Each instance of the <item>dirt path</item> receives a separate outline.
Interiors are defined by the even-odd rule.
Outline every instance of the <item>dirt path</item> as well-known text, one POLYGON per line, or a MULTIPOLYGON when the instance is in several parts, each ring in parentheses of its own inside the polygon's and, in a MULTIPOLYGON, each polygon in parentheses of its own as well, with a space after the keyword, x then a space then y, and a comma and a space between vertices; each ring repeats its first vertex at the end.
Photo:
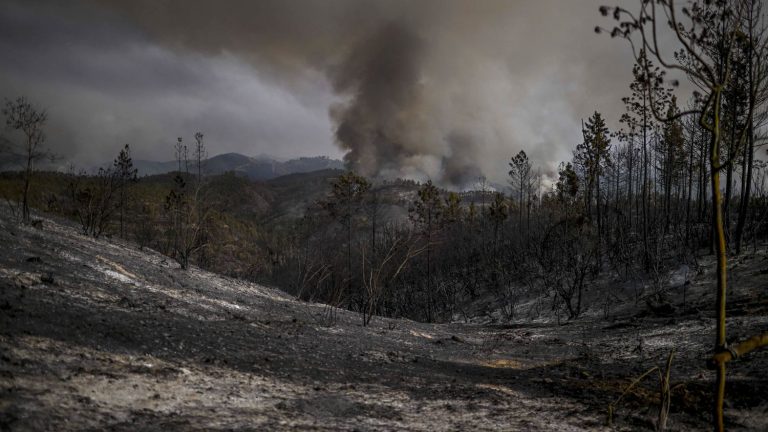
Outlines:
MULTIPOLYGON (((140 251, 122 242, 84 238, 69 226, 46 219, 42 229, 16 226, 0 219, 0 430, 429 430, 604 430, 607 403, 615 398, 632 377, 661 362, 674 344, 678 349, 672 380, 683 383, 676 391, 670 425, 673 430, 699 430, 707 424, 706 401, 712 374, 701 367, 711 338, 711 320, 698 312, 672 319, 626 319, 613 323, 589 318, 563 326, 526 323, 506 326, 430 325, 401 320, 375 319, 370 327, 362 328, 357 314, 338 310, 332 320, 323 306, 296 302, 277 290, 192 269, 185 272, 161 254, 140 251)), ((748 395, 731 398, 730 417, 747 412, 748 416, 731 425, 751 429, 766 425, 768 401, 765 368, 768 357, 763 352, 732 368, 731 392, 748 395)), ((655 406, 652 382, 629 397, 618 410, 615 428, 620 430, 653 429, 655 406)), ((735 318, 730 328, 747 332, 768 322, 765 315, 735 318)))

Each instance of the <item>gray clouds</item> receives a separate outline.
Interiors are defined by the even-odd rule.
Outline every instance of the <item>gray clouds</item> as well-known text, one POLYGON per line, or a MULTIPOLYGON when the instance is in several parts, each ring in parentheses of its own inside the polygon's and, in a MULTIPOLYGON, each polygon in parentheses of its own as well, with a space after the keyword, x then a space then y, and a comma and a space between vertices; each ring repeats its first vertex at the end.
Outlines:
POLYGON ((10 3, 0 14, 0 52, 6 61, 0 69, 0 95, 10 99, 22 93, 49 110, 48 144, 58 154, 71 158, 84 166, 111 160, 124 143, 130 143, 137 158, 172 159, 172 144, 180 134, 190 139, 196 130, 204 131, 211 148, 217 153, 233 151, 249 154, 268 153, 281 158, 304 154, 341 154, 332 143, 332 127, 325 110, 332 99, 327 85, 320 85, 316 91, 298 95, 263 78, 252 66, 233 54, 224 52, 211 55, 189 51, 180 51, 152 42, 144 33, 106 13, 87 13, 84 6, 77 6, 82 10, 63 14, 58 5, 10 3))
POLYGON ((285 156, 343 153, 364 174, 428 176, 445 184, 461 185, 479 173, 503 183, 509 158, 523 148, 546 173, 552 173, 558 162, 567 158, 580 137, 579 121, 598 109, 615 122, 631 76, 631 56, 625 43, 592 33, 595 25, 601 23, 596 1, 375 1, 371 0, 189 1, 135 1, 84 2, 65 14, 54 4, 42 3, 33 7, 19 3, 0 14, 0 25, 11 22, 15 40, 0 43, 2 57, 18 59, 1 70, 0 92, 11 97, 17 88, 50 107, 56 133, 74 153, 109 157, 122 142, 131 142, 140 157, 152 157, 157 148, 169 148, 175 136, 202 129, 215 152, 269 153, 285 156), (29 38, 17 35, 33 32, 36 55, 29 53, 29 38))

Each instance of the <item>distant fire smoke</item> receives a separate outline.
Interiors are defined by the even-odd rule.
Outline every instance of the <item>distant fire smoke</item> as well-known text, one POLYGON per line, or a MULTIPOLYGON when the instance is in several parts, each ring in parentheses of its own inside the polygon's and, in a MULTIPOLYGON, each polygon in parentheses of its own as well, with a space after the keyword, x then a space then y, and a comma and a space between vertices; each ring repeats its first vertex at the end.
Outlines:
MULTIPOLYGON (((520 17, 546 13, 567 13, 584 8, 568 2, 518 2, 499 0, 472 2, 457 0, 357 0, 291 1, 277 0, 214 2, 199 0, 115 0, 106 2, 121 17, 128 17, 156 40, 173 48, 190 49, 210 54, 231 52, 250 62, 264 78, 299 92, 306 90, 309 74, 321 74, 339 99, 328 110, 335 127, 335 138, 351 168, 367 176, 429 177, 444 185, 461 186, 474 182, 482 174, 503 183, 509 158, 523 147, 531 158, 549 162, 548 172, 556 165, 551 151, 536 148, 543 143, 549 145, 564 133, 556 127, 572 128, 578 136, 577 116, 545 127, 524 117, 552 118, 552 111, 572 117, 574 105, 581 111, 583 88, 569 89, 559 79, 561 71, 546 64, 535 44, 551 44, 547 49, 563 51, 561 61, 571 54, 537 24, 520 17), (554 91, 565 106, 547 107, 531 102, 554 91), (517 84, 542 81, 542 87, 517 84), (541 70, 550 70, 551 77, 541 77, 541 70)), ((568 74, 580 74, 580 69, 570 69, 568 74)), ((556 144, 570 147, 575 141, 556 144)), ((584 34, 590 35, 591 27, 587 26, 584 34)))

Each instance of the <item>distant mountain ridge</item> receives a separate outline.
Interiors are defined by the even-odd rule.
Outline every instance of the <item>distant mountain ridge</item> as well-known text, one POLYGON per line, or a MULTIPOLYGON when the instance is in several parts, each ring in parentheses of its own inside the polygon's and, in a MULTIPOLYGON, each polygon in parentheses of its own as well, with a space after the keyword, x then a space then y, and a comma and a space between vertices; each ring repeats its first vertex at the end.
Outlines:
MULTIPOLYGON (((330 169, 344 169, 343 161, 325 156, 303 157, 286 160, 281 160, 268 156, 249 157, 238 153, 225 153, 211 157, 204 162, 202 169, 205 175, 218 175, 227 172, 233 172, 253 180, 263 181, 289 174, 302 173, 330 169)), ((179 166, 177 161, 165 161, 133 160, 134 166, 138 171, 138 176, 148 176, 168 173, 178 170, 179 166)), ((0 171, 18 171, 23 169, 26 161, 24 155, 7 152, 0 155, 0 171)), ((50 171, 66 171, 69 165, 66 161, 58 160, 53 162, 49 160, 40 160, 36 165, 36 169, 50 171)), ((193 162, 189 161, 189 170, 194 172, 193 162)), ((96 166, 87 171, 92 172, 100 168, 96 166)), ((100 166, 111 166, 111 162, 106 162, 100 166)))
MULTIPOLYGON (((283 175, 308 172, 329 169, 343 169, 345 165, 342 161, 325 156, 309 157, 303 157, 282 161, 267 156, 251 157, 236 153, 226 153, 211 157, 204 162, 202 169, 205 175, 216 175, 228 172, 234 172, 253 180, 269 180, 283 175)), ((156 175, 175 171, 179 169, 178 161, 167 161, 163 162, 140 160, 134 160, 134 165, 137 169, 140 176, 156 175)), ((194 171, 191 160, 189 170, 194 171)))

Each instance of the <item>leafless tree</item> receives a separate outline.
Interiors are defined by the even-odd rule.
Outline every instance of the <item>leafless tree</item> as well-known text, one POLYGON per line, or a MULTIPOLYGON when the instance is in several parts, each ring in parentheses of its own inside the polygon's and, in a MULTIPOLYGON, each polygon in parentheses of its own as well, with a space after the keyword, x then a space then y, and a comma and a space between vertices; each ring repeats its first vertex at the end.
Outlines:
POLYGON ((44 127, 47 120, 47 115, 46 111, 35 106, 25 97, 18 97, 15 101, 6 100, 5 107, 1 110, 6 119, 6 125, 8 129, 20 131, 24 136, 25 140, 23 146, 26 162, 24 173, 24 183, 22 197, 22 218, 25 223, 30 221, 29 198, 31 184, 35 163, 48 154, 42 147, 45 140, 44 127))
POLYGON ((119 188, 119 182, 118 175, 111 169, 100 168, 96 175, 89 176, 82 172, 78 175, 71 175, 71 180, 68 186, 68 194, 71 201, 73 212, 81 226, 82 233, 97 238, 106 232, 116 207, 117 192, 119 188))
POLYGON ((368 325, 372 317, 376 312, 385 287, 399 276, 410 260, 427 249, 425 245, 419 245, 414 236, 412 231, 398 233, 395 229, 386 230, 389 235, 385 235, 381 251, 378 255, 366 256, 366 248, 362 247, 362 277, 366 300, 362 311, 363 325, 368 325))

